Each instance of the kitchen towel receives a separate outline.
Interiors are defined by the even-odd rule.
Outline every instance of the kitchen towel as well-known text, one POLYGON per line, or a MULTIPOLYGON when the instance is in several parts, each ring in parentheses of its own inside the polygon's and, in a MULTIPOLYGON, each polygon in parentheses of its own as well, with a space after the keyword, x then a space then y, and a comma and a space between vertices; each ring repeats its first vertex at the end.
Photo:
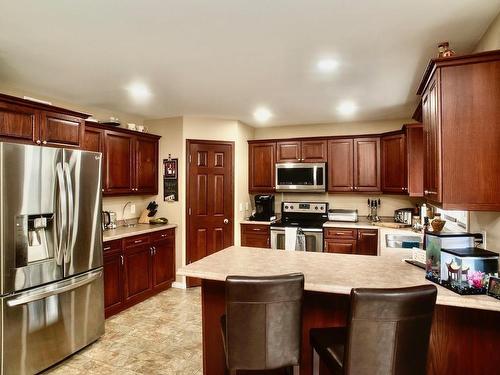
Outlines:
POLYGON ((295 251, 296 247, 297 233, 297 227, 285 227, 285 250, 290 251, 295 251))

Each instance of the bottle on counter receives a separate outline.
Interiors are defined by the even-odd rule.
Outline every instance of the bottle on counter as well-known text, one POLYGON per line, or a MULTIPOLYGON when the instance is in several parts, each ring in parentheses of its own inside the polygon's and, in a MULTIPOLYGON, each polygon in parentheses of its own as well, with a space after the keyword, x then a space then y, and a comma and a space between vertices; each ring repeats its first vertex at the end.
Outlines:
POLYGON ((425 220, 427 217, 427 207, 426 203, 423 203, 420 209, 420 211, 421 225, 425 226, 425 220))

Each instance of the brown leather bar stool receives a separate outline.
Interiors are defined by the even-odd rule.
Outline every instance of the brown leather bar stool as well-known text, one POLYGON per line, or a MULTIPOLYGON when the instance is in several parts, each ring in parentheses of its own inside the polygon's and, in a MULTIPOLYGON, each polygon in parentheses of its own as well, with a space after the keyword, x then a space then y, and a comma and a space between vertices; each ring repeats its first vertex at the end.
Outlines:
MULTIPOLYGON (((347 327, 310 329, 310 341, 315 352, 333 374, 380 375, 402 375, 425 374, 430 332, 437 291, 436 287, 432 285, 393 289, 352 289, 351 294, 351 303, 347 327)), ((318 374, 315 362, 314 374, 318 374)))
POLYGON ((232 375, 238 370, 268 370, 284 368, 288 371, 299 364, 301 337, 301 319, 304 279, 303 274, 295 273, 285 275, 262 277, 229 276, 226 280, 226 314, 221 317, 221 326, 225 352, 227 368, 232 375))

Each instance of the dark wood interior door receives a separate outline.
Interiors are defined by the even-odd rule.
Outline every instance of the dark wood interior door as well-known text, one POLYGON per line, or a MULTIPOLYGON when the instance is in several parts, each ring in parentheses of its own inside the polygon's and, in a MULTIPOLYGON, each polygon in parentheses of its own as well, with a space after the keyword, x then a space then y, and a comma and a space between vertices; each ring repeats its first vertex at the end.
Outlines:
POLYGON ((354 187, 353 176, 353 139, 348 139, 340 139, 330 140, 328 143, 328 192, 352 192, 354 187))
MULTIPOLYGON (((221 250, 234 244, 234 184, 233 169, 234 143, 229 142, 187 140, 188 155, 187 206, 187 262, 190 263, 221 250)), ((188 280, 188 286, 200 285, 200 280, 188 280)))
POLYGON ((359 192, 381 192, 380 171, 380 137, 374 137, 372 138, 358 138, 354 139, 354 191, 359 192))

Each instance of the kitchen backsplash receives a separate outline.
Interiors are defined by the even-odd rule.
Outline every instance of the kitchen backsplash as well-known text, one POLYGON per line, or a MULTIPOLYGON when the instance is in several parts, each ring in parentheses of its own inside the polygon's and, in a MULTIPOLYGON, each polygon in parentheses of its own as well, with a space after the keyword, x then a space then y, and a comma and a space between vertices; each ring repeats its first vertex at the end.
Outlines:
POLYGON ((116 212, 117 216, 117 220, 123 220, 123 209, 125 204, 130 201, 131 203, 135 205, 135 213, 131 213, 131 205, 128 205, 125 214, 125 218, 135 218, 139 217, 141 213, 147 206, 150 201, 155 200, 158 196, 125 196, 121 197, 104 197, 102 203, 102 211, 112 211, 116 212))

